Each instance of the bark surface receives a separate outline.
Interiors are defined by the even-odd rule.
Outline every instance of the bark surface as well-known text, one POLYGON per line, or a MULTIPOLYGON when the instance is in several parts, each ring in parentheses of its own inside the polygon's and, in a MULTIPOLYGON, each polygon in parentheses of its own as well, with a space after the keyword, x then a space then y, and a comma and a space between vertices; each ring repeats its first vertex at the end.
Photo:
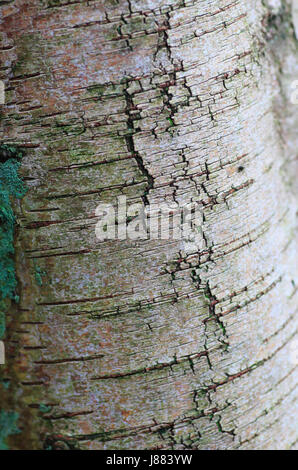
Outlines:
POLYGON ((21 174, 29 189, 15 207, 18 222, 15 240, 20 302, 9 307, 5 340, 7 364, 2 366, 1 409, 19 413, 18 426, 21 432, 6 438, 11 448, 156 449, 297 449, 297 348, 297 269, 295 245, 295 209, 293 185, 297 147, 297 106, 290 105, 291 83, 297 76, 297 46, 289 2, 252 0, 112 0, 104 1, 60 0, 15 0, 1 2, 1 75, 6 85, 6 102, 1 119, 1 141, 24 147, 21 174), (126 195, 129 202, 159 203, 200 201, 204 215, 203 229, 205 248, 196 251, 174 240, 118 241, 99 242, 95 236, 95 209, 100 202, 114 202, 118 195, 126 195))

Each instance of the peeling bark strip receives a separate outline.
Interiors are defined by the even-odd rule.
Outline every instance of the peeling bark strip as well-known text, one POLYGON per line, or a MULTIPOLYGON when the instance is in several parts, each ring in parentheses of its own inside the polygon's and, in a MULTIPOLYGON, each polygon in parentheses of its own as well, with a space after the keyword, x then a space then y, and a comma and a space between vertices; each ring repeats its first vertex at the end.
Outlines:
POLYGON ((298 449, 295 411, 297 371, 292 352, 297 344, 297 273, 295 243, 295 207, 292 176, 297 149, 297 108, 290 104, 291 82, 297 78, 297 44, 290 15, 290 3, 268 0, 110 0, 104 1, 16 0, 1 5, 0 80, 5 81, 6 103, 1 109, 1 142, 16 142, 27 150, 21 173, 30 190, 15 208, 19 226, 16 244, 16 267, 21 290, 18 314, 8 311, 7 362, 0 385, 1 400, 19 414, 20 433, 7 439, 12 449, 298 449), (185 205, 196 200, 202 205, 204 249, 189 249, 178 240, 98 241, 95 236, 95 208, 102 203, 112 203, 123 194, 129 203, 160 204, 165 201, 185 205))

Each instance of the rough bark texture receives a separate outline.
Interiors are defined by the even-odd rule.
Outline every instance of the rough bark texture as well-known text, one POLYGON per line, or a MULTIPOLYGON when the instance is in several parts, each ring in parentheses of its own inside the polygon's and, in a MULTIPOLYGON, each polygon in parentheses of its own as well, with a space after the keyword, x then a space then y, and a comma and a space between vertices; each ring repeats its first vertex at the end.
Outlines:
POLYGON ((57 0, 8 0, 1 3, 1 73, 6 85, 6 101, 1 122, 1 141, 25 148, 21 172, 29 189, 24 198, 15 205, 18 223, 16 234, 16 261, 20 303, 11 305, 7 317, 6 346, 8 362, 2 370, 1 409, 19 414, 19 434, 5 438, 11 448, 150 449, 297 449, 297 401, 295 347, 297 296, 295 237, 294 164, 297 148, 297 107, 289 105, 290 84, 297 76, 297 46, 288 2, 252 0, 111 0, 107 1, 57 0), (124 194, 130 202, 200 201, 204 212, 204 250, 193 252, 177 241, 99 242, 95 236, 95 206, 124 194))

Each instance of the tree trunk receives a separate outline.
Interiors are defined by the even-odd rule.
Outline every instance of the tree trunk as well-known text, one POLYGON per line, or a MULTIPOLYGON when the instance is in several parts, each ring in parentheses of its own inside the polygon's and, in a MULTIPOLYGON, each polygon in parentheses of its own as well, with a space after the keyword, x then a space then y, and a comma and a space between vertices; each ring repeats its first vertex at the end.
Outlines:
POLYGON ((97 449, 297 449, 297 429, 295 417, 297 350, 297 309, 294 182, 297 141, 297 106, 290 103, 291 83, 297 76, 297 46, 289 1, 271 0, 118 0, 97 1, 67 0, 8 0, 1 3, 1 77, 5 82, 6 100, 1 121, 1 142, 24 149, 20 173, 28 189, 23 199, 16 200, 15 263, 20 301, 11 300, 6 316, 6 365, 1 367, 2 445, 15 449, 66 448, 97 449), (97 205, 114 201, 123 194, 129 203, 160 204, 165 201, 183 204, 198 200, 203 212, 203 247, 192 249, 177 240, 98 240, 95 235, 97 205))

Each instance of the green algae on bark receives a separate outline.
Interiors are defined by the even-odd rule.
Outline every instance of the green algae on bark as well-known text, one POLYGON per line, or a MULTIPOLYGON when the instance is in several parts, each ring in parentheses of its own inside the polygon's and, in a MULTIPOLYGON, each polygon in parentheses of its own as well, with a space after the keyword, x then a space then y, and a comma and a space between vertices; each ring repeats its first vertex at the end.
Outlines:
POLYGON ((0 338, 4 337, 5 329, 5 321, 6 299, 18 301, 18 297, 16 293, 17 280, 16 279, 14 261, 13 257, 14 253, 14 238, 15 216, 13 211, 12 202, 13 198, 18 199, 22 198, 26 192, 22 179, 18 176, 18 171, 23 152, 20 148, 10 145, 0 145, 0 338))
POLYGON ((17 434, 21 432, 20 431, 17 425, 18 415, 18 413, 11 411, 0 410, 0 450, 8 450, 9 448, 6 442, 6 439, 11 435, 17 434))
MULTIPOLYGON (((26 192, 22 179, 18 176, 18 171, 23 152, 20 148, 10 145, 1 144, 0 147, 0 338, 3 338, 5 331, 5 314, 8 304, 7 300, 10 299, 17 302, 16 288, 17 284, 14 261, 14 239, 15 217, 12 204, 12 200, 22 198, 26 192)), ((14 411, 9 411, 2 409, 0 411, 0 450, 8 450, 7 438, 11 435, 18 434, 20 431, 17 426, 17 422, 19 415, 14 411)), ((6 389, 8 384, 1 380, 6 389)))

